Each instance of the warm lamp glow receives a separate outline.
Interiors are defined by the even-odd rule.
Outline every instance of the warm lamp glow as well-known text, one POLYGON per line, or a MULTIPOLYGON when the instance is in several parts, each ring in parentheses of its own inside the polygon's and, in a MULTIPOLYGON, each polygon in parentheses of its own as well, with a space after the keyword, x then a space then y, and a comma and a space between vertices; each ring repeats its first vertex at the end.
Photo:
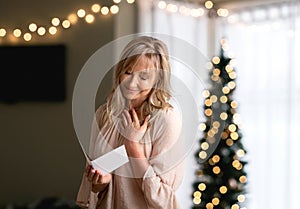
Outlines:
POLYGON ((206 150, 209 148, 209 144, 207 142, 203 142, 201 145, 201 149, 206 150))
POLYGON ((57 28, 55 26, 51 26, 53 27, 50 27, 48 31, 51 35, 55 35, 57 32, 57 28))
POLYGON ((213 169, 213 171, 215 174, 219 174, 221 170, 219 166, 215 166, 213 169))
POLYGON ((25 41, 30 41, 32 39, 32 35, 29 33, 25 33, 23 37, 25 41))
POLYGON ((99 13, 101 8, 102 7, 98 4, 93 4, 91 8, 91 10, 95 13, 99 13))
POLYGON ((20 37, 22 33, 20 29, 16 29, 13 31, 13 35, 18 38, 19 37, 20 37))
POLYGON ((204 191, 206 189, 206 185, 204 183, 200 183, 198 186, 198 188, 200 191, 204 191))
POLYGON ((67 18, 70 22, 72 24, 76 24, 78 20, 78 19, 77 15, 73 14, 70 14, 67 18))
POLYGON ((210 92, 208 90, 204 90, 202 93, 202 95, 205 99, 206 98, 210 96, 210 92))
POLYGON ((86 14, 85 10, 84 9, 80 9, 77 11, 77 15, 79 18, 83 18, 86 14))
POLYGON ((105 6, 101 8, 101 11, 102 15, 107 15, 109 12, 109 8, 106 6, 105 6))
POLYGON ((69 20, 65 20, 62 22, 62 26, 67 29, 68 28, 71 26, 71 22, 69 20))
POLYGON ((227 187, 225 186, 221 186, 219 190, 221 192, 219 193, 225 194, 227 191, 227 187))
POLYGON ((127 0, 127 3, 132 4, 136 1, 134 0, 127 0))
POLYGON ((85 21, 90 24, 94 22, 95 19, 93 15, 92 14, 88 14, 87 16, 86 14, 85 21))
POLYGON ((35 32, 37 29, 37 25, 35 23, 31 23, 31 25, 30 23, 28 27, 31 32, 35 32))
POLYGON ((205 123, 201 123, 199 126, 199 128, 202 132, 203 131, 207 128, 206 127, 205 123))
POLYGON ((211 1, 207 1, 205 2, 205 6, 207 9, 211 9, 213 6, 213 2, 211 1))
POLYGON ((159 1, 158 3, 158 7, 161 9, 165 9, 167 5, 165 1, 159 1))
POLYGON ((205 159, 207 157, 207 153, 205 151, 201 151, 199 154, 199 156, 201 159, 205 159))
POLYGON ((45 35, 46 31, 47 30, 43 27, 39 27, 37 31, 37 33, 41 36, 45 35))
POLYGON ((0 31, 0 37, 4 37, 6 34, 6 30, 3 28, 1 28, 0 31))
POLYGON ((213 206, 214 204, 215 206, 219 204, 220 201, 219 198, 216 197, 212 199, 213 206))
POLYGON ((119 7, 116 5, 112 5, 110 8, 111 13, 113 14, 117 14, 119 11, 119 7))
POLYGON ((220 58, 216 56, 212 58, 212 62, 215 64, 219 64, 220 62, 220 58))
POLYGON ((60 19, 56 17, 52 19, 51 22, 53 26, 58 26, 60 23, 60 19))

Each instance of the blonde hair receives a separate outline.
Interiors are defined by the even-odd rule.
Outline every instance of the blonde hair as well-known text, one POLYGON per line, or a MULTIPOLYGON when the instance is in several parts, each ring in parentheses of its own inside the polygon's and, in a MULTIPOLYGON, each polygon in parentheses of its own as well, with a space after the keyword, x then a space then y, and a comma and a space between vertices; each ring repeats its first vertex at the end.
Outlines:
POLYGON ((106 109, 100 117, 99 124, 100 130, 109 119, 110 122, 113 116, 118 116, 121 112, 125 106, 125 100, 120 91, 120 77, 125 74, 127 70, 132 68, 140 59, 145 58, 146 62, 146 67, 150 65, 155 67, 158 72, 158 78, 155 85, 151 90, 148 97, 141 106, 141 117, 145 118, 149 114, 156 110, 165 108, 170 107, 169 101, 171 96, 170 91, 170 66, 167 46, 161 41, 155 38, 146 36, 142 36, 135 39, 128 43, 121 53, 120 60, 115 66, 114 78, 112 90, 110 94, 107 98, 106 109))

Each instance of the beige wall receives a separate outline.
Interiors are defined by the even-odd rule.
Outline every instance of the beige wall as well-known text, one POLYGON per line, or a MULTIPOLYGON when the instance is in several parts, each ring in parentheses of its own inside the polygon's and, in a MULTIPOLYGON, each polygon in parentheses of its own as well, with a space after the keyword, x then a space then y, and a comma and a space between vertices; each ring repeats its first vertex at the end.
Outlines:
MULTIPOLYGON (((116 37, 135 32, 135 10, 134 6, 123 3, 120 8, 121 13, 115 16, 97 17, 94 24, 88 25, 82 19, 70 29, 62 31, 54 37, 48 36, 33 40, 29 44, 50 44, 64 43, 67 48, 67 101, 60 103, 44 103, 34 102, 19 103, 12 105, 0 104, 0 205, 11 203, 28 203, 43 197, 54 196, 70 199, 75 198, 81 178, 84 161, 74 130, 72 120, 72 93, 77 76, 85 62, 96 50, 116 37)), ((27 24, 32 21, 47 23, 51 17, 56 16, 63 17, 81 7, 88 9, 92 1, 48 0, 39 1, 29 0, 20 1, 16 0, 0 0, 0 28, 27 24)), ((109 89, 110 77, 101 87, 109 89)), ((2 39, 0 45, 12 44, 2 39)), ((111 4, 112 1, 102 1, 96 2, 111 4)), ((23 44, 22 40, 13 44, 23 44)), ((97 102, 103 102, 102 98, 97 102)))

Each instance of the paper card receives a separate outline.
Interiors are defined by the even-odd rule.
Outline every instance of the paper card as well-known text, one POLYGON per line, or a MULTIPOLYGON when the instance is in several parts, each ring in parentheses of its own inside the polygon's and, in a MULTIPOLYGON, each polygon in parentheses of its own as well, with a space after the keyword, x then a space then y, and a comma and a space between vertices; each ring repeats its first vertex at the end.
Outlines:
MULTIPOLYGON (((124 145, 121 146, 113 150, 94 160, 90 161, 90 162, 93 167, 94 168, 98 170, 104 175, 111 172, 120 167, 129 161, 126 150, 124 145)), ((87 155, 88 160, 90 160, 87 155)))

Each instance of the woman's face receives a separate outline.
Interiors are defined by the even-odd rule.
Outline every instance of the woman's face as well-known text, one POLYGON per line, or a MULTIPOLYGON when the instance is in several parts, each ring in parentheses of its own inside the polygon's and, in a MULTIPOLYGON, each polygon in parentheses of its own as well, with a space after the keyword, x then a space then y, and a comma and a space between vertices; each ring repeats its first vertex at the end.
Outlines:
POLYGON ((137 62, 133 67, 127 70, 124 74, 120 76, 120 87, 123 95, 126 99, 131 101, 134 100, 137 102, 139 101, 143 101, 146 99, 152 88, 155 84, 157 79, 156 73, 157 71, 154 66, 154 65, 151 66, 149 62, 145 61, 146 58, 142 58, 137 61, 137 62))

